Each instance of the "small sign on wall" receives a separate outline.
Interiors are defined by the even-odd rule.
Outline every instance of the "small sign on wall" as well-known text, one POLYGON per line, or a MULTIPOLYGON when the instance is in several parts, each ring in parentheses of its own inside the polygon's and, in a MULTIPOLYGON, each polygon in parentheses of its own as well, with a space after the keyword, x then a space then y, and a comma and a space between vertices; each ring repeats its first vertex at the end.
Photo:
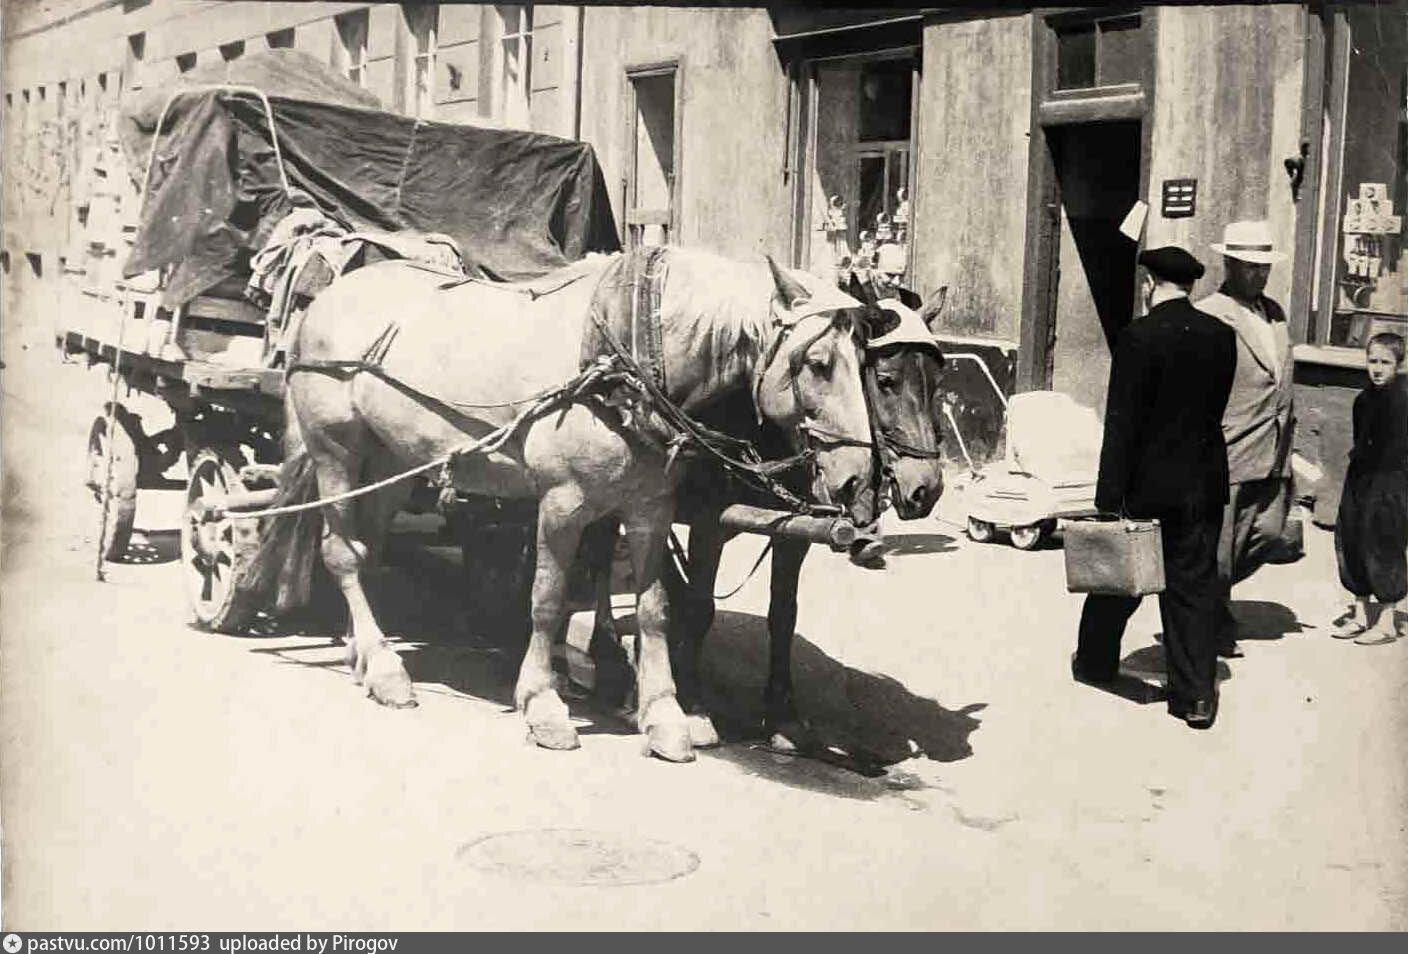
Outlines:
POLYGON ((1193 178, 1163 180, 1162 186, 1162 217, 1167 218, 1192 217, 1195 212, 1197 180, 1193 178))

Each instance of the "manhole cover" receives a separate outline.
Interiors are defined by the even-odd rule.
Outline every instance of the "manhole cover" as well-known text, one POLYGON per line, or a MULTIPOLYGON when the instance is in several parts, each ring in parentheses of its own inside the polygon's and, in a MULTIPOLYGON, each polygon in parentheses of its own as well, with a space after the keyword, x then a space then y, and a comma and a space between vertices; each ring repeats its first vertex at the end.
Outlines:
POLYGON ((480 838, 461 847, 456 855, 478 871, 526 880, 568 885, 632 885, 665 882, 692 873, 699 865, 698 855, 684 848, 662 842, 608 833, 567 829, 549 829, 499 833, 480 838))

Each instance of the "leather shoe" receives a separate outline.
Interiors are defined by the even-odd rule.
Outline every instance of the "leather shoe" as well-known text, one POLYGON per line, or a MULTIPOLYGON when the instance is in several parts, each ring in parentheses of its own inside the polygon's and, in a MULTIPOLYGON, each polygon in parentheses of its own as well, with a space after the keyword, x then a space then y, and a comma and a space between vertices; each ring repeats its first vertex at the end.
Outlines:
POLYGON ((1192 729, 1208 729, 1214 724, 1218 709, 1218 698, 1215 694, 1212 698, 1185 700, 1170 698, 1168 704, 1168 710, 1171 715, 1184 721, 1192 729))
POLYGON ((1244 653, 1235 641, 1228 641, 1223 643, 1219 644, 1216 651, 1218 656, 1222 658, 1232 659, 1244 657, 1244 653))
POLYGON ((1078 656, 1073 654, 1071 658, 1071 674, 1075 681, 1095 686, 1106 687, 1112 684, 1115 680, 1118 671, 1106 672, 1100 672, 1093 670, 1081 662, 1078 656))

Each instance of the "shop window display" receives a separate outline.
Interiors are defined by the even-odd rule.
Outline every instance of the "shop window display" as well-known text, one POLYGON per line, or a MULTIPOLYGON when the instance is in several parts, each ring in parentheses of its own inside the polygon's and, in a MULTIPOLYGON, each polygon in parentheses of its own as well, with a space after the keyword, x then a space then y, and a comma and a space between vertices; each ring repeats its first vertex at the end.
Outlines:
POLYGON ((912 133, 911 119, 916 61, 912 57, 850 58, 814 64, 816 129, 809 162, 810 238, 805 265, 813 273, 844 283, 853 271, 866 278, 886 246, 898 246, 899 252, 887 252, 887 259, 907 261, 911 227, 910 206, 912 133))
POLYGON ((1344 111, 1344 140, 1338 214, 1334 278, 1328 336, 1330 345, 1360 348, 1369 337, 1380 331, 1408 332, 1408 231, 1405 227, 1405 201, 1408 197, 1408 53, 1408 19, 1399 7, 1350 8, 1349 23, 1351 32, 1344 111))

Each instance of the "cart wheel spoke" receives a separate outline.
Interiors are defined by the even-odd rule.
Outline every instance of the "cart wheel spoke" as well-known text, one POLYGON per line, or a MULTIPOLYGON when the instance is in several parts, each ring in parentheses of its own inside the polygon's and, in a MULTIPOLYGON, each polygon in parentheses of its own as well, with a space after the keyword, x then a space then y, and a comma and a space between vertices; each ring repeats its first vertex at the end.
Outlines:
POLYGON ((182 537, 183 557, 192 575, 189 592, 196 621, 205 628, 223 632, 242 631, 259 608, 256 595, 241 590, 236 584, 254 558, 258 535, 242 531, 228 517, 212 524, 195 514, 197 506, 221 500, 237 484, 241 455, 237 450, 206 448, 196 454, 191 464, 187 495, 186 529, 182 537))
POLYGON ((103 542, 103 559, 113 561, 121 560, 126 554, 135 518, 137 493, 138 459, 136 442, 141 429, 119 408, 110 437, 106 410, 92 422, 87 444, 88 464, 84 485, 93 502, 95 536, 100 535, 103 542))

